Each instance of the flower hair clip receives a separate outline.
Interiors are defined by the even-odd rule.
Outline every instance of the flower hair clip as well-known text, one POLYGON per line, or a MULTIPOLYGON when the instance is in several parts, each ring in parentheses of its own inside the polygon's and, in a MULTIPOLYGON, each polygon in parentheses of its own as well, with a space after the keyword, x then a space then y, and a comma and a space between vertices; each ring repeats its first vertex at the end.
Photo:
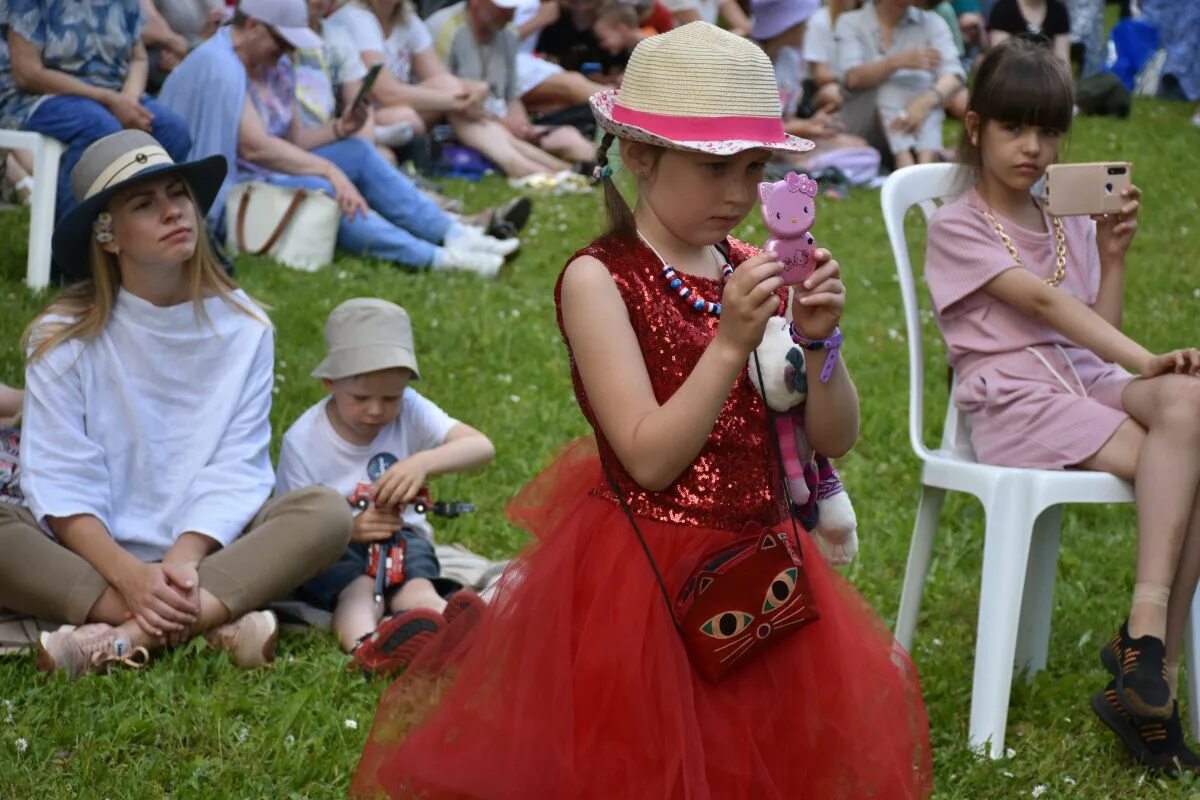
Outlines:
POLYGON ((108 244, 112 242, 114 238, 113 231, 113 221, 110 212, 100 212, 97 216, 93 224, 93 232, 95 240, 101 244, 108 244))
POLYGON ((593 170, 592 175, 593 179, 597 182, 600 182, 611 177, 613 173, 612 167, 607 164, 602 165, 596 165, 593 170))

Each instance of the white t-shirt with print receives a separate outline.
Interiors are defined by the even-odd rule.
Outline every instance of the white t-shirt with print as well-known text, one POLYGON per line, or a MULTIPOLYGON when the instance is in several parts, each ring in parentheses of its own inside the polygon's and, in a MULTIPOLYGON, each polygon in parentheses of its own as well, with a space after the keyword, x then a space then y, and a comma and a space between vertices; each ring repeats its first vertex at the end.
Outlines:
MULTIPOLYGON (((406 387, 397 417, 367 445, 356 445, 346 441, 334 429, 328 415, 327 405, 333 400, 328 396, 309 408, 289 429, 284 436, 276 474, 276 495, 281 496, 290 491, 315 485, 327 486, 349 499, 359 483, 373 483, 391 465, 416 453, 440 446, 458 422, 411 387, 406 387)), ((428 537, 432 537, 432 530, 424 515, 417 514, 410 509, 405 510, 404 523, 428 537)))
POLYGON ((355 2, 343 7, 333 14, 329 21, 347 31, 360 53, 364 51, 375 51, 384 53, 387 66, 392 75, 406 83, 412 82, 412 60, 414 55, 432 46, 432 38, 424 22, 409 9, 402 21, 396 24, 390 36, 385 37, 382 27, 374 13, 355 2))

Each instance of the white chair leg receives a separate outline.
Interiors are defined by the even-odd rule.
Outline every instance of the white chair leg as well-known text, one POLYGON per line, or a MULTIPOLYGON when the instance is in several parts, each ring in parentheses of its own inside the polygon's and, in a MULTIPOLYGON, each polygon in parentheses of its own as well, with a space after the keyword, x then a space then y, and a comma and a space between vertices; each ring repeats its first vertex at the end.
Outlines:
POLYGON ((911 650, 938 521, 946 490, 925 485, 917 512, 907 565, 895 630, 896 640, 907 650, 911 650))
POLYGON ((1057 505, 1048 508, 1041 513, 1034 525, 1025 579, 1018 633, 1015 667, 1018 672, 1024 672, 1029 680, 1046 665, 1053 610, 1053 599, 1063 506, 1057 505))
POLYGON ((1026 492, 1022 483, 1017 481, 1003 481, 985 502, 986 524, 969 732, 969 745, 974 750, 987 753, 992 759, 1004 756, 1005 733, 1013 672, 1018 625, 1034 520, 1032 511, 1025 503, 1026 492))
POLYGON ((34 177, 35 183, 32 198, 28 251, 27 284, 32 289, 38 290, 49 286, 51 270, 51 243, 53 234, 59 165, 63 150, 62 144, 56 140, 44 138, 41 147, 35 154, 34 177))
POLYGON ((1188 719, 1193 739, 1200 739, 1200 662, 1197 655, 1197 646, 1200 642, 1200 591, 1193 595, 1189 617, 1185 630, 1186 662, 1184 666, 1186 671, 1188 719))

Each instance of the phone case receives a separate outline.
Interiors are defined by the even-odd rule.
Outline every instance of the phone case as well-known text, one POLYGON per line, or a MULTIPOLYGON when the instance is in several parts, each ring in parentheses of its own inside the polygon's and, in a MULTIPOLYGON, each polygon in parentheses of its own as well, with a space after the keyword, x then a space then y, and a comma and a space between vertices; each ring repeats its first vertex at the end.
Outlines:
POLYGON ((1118 213, 1124 204, 1123 191, 1131 185, 1132 164, 1128 162, 1100 162, 1096 163, 1064 164, 1051 165, 1047 170, 1046 185, 1047 209, 1052 216, 1076 216, 1118 213))

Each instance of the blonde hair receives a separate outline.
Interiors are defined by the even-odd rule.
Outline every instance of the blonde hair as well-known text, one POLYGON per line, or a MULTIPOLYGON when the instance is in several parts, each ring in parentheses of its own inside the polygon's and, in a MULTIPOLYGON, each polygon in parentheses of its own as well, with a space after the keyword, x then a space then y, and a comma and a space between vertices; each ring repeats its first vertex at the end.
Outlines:
MULTIPOLYGON (((90 279, 67 287, 59 293, 51 303, 36 316, 26 329, 21 340, 22 349, 29 354, 27 363, 32 363, 62 344, 75 338, 87 342, 97 337, 107 325, 115 305, 120 285, 120 272, 116 256, 106 251, 94 237, 89 238, 90 279), (69 321, 46 321, 51 316, 66 317, 69 321)), ((197 324, 210 322, 202 304, 208 296, 218 296, 232 307, 252 318, 267 322, 266 317, 255 312, 263 307, 252 300, 251 308, 237 301, 232 294, 240 288, 225 272, 216 259, 209 245, 205 225, 191 187, 184 181, 188 196, 197 212, 197 243, 192 256, 184 262, 183 270, 188 281, 197 324)))

